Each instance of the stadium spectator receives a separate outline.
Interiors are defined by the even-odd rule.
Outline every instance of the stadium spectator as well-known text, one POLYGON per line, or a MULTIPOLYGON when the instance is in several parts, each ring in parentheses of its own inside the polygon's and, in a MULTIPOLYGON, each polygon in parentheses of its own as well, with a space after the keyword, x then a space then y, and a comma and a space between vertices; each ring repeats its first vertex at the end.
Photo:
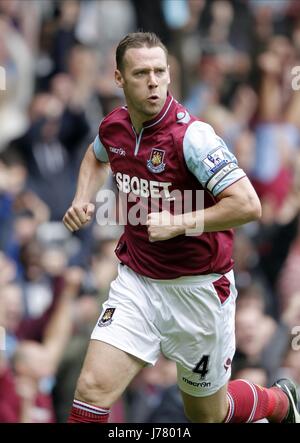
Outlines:
POLYGON ((142 369, 141 373, 136 377, 129 387, 126 397, 128 408, 128 414, 127 418, 128 422, 139 422, 143 423, 152 422, 175 422, 186 421, 183 409, 183 403, 176 382, 176 365, 173 361, 166 359, 161 353, 155 367, 149 367, 142 369), (172 411, 169 410, 172 402, 172 411))
MULTIPOLYGON (((71 336, 73 328, 72 313, 74 300, 77 296, 82 279, 82 271, 76 268, 69 268, 64 275, 64 284, 59 298, 47 322, 43 322, 44 327, 41 342, 28 340, 20 340, 10 361, 2 352, 0 358, 0 422, 31 422, 35 423, 42 422, 51 423, 55 421, 55 412, 53 408, 51 390, 57 369, 66 346, 71 336)), ((0 291, 1 305, 4 312, 2 323, 10 327, 15 327, 20 317, 19 313, 12 313, 10 305, 11 299, 7 297, 7 292, 0 291)))

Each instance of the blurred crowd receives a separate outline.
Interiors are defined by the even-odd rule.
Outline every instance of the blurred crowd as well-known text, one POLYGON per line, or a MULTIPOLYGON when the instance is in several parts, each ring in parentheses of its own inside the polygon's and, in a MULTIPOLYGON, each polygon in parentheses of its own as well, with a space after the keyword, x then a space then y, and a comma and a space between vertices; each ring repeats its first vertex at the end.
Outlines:
MULTIPOLYGON (((114 53, 117 43, 125 34, 139 29, 156 32, 169 49, 172 81, 170 92, 195 115, 209 123, 224 140, 250 178, 260 197, 263 209, 262 219, 236 230, 234 260, 238 296, 236 322, 237 353, 232 368, 233 378, 244 378, 267 387, 279 376, 291 376, 300 388, 300 92, 292 88, 292 68, 300 65, 300 1, 293 0, 0 0, 0 65, 6 72, 6 88, 0 89, 0 422, 65 422, 72 402, 75 385, 84 358, 90 335, 118 269, 114 249, 121 230, 117 226, 103 227, 94 222, 78 233, 71 235, 64 227, 61 220, 74 195, 79 165, 86 148, 96 136, 100 120, 115 107, 124 104, 122 91, 114 85, 114 53)), ((162 356, 157 365, 143 370, 112 409, 111 422, 186 422, 176 381, 176 365, 162 356)), ((113 182, 109 176, 107 186, 113 189, 113 182)))

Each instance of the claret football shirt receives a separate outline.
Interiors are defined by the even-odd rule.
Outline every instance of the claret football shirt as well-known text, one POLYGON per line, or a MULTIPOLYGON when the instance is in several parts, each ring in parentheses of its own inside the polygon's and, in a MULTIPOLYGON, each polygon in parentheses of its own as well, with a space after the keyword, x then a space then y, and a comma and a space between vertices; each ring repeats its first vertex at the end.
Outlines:
MULTIPOLYGON (((238 166, 237 161, 222 139, 216 135, 212 127, 193 116, 169 94, 162 110, 153 120, 145 122, 139 134, 134 130, 126 107, 117 108, 104 118, 99 127, 99 133, 93 143, 96 158, 102 162, 109 162, 120 194, 130 197, 126 206, 127 214, 133 213, 139 201, 148 202, 148 212, 154 208, 156 212, 167 208, 163 205, 168 201, 170 213, 177 213, 179 207, 184 213, 187 206, 191 210, 199 209, 199 196, 204 208, 214 205, 216 201, 216 196, 229 186, 245 176, 244 171, 238 166)), ((124 231, 115 250, 119 259, 139 274, 156 279, 173 279, 182 276, 215 273, 227 273, 233 266, 232 254, 233 240, 233 230, 213 232, 205 232, 198 235, 181 235, 165 241, 149 242, 147 228, 144 223, 130 223, 130 216, 124 227, 124 231)))

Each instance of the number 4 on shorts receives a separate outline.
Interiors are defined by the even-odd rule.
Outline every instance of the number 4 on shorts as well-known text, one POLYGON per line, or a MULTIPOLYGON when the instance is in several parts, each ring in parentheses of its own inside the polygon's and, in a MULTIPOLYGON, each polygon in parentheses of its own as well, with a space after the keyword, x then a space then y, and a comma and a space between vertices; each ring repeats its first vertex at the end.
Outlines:
POLYGON ((205 378, 205 377, 209 370, 208 368, 209 360, 210 355, 203 355, 201 359, 198 363, 193 370, 194 373, 200 374, 201 379, 205 378))

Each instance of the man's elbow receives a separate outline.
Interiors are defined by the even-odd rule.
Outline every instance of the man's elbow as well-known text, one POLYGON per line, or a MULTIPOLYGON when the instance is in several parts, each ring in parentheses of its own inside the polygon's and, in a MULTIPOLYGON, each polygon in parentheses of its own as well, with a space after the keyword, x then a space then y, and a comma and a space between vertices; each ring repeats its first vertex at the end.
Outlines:
POLYGON ((255 221, 260 219, 262 215, 262 209, 260 201, 258 197, 256 196, 252 196, 247 199, 247 201, 245 205, 244 204, 245 213, 247 220, 247 222, 255 221))

